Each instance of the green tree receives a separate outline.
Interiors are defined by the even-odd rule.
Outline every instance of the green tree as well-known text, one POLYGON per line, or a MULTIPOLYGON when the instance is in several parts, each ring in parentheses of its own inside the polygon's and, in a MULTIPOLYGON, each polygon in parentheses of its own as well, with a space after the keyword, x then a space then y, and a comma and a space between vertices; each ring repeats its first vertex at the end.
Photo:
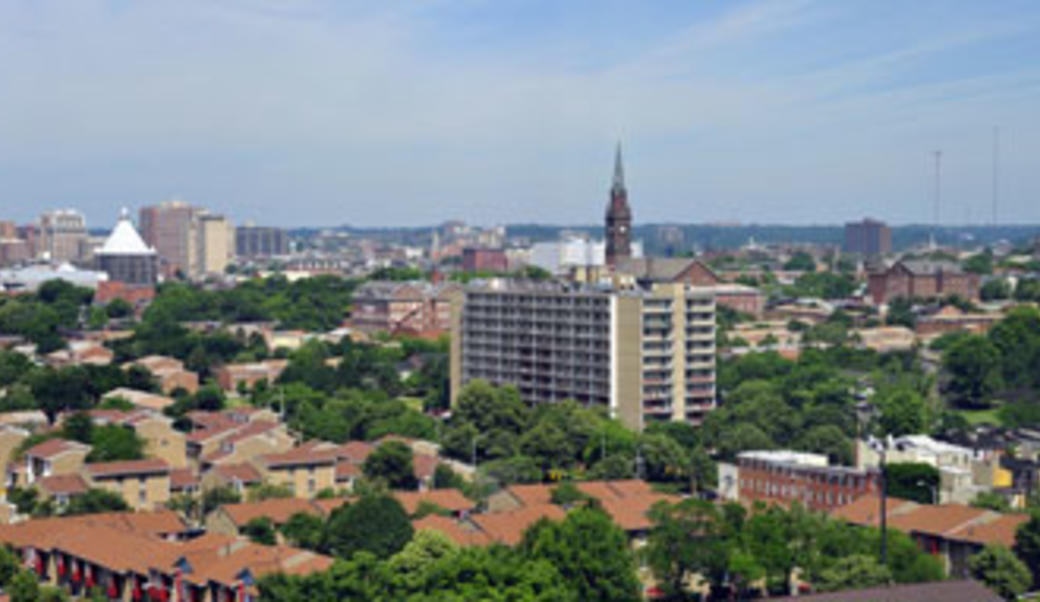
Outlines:
POLYGON ((634 558, 629 550, 627 537, 602 510, 590 508, 580 508, 570 512, 562 522, 553 522, 543 519, 527 530, 521 547, 532 560, 546 560, 556 568, 581 601, 621 602, 642 600, 634 558))
POLYGON ((922 463, 886 463, 884 467, 884 477, 888 494, 893 497, 905 499, 924 504, 938 503, 938 499, 933 499, 938 493, 938 488, 940 484, 940 476, 938 470, 933 466, 922 463))
POLYGON ((800 437, 796 445, 797 449, 827 455, 831 463, 842 465, 851 465, 853 458, 853 442, 839 427, 832 424, 820 425, 811 428, 800 437))
POLYGON ((370 552, 380 558, 386 558, 398 552, 412 537, 413 529, 405 510, 397 500, 387 495, 372 494, 363 496, 357 502, 336 509, 329 518, 323 540, 322 550, 343 558, 349 558, 356 553, 362 551, 370 552))
POLYGON ((1028 591, 1032 578, 1029 568, 1007 548, 1003 546, 990 544, 970 558, 969 564, 973 577, 985 584, 1004 598, 1010 601, 1017 600, 1020 595, 1028 591))
POLYGON ((1040 510, 1033 510, 1030 520, 1020 525, 1016 532, 1014 550, 1015 554, 1029 567, 1033 574, 1033 587, 1040 587, 1040 510))
POLYGON ((108 512, 121 512, 131 510, 122 496, 107 490, 92 488, 84 493, 71 498, 65 510, 65 515, 78 515, 108 512))
POLYGON ((17 573, 11 580, 7 588, 7 593, 9 594, 11 602, 38 602, 40 597, 40 587, 36 576, 31 571, 23 570, 17 573))
POLYGON ((973 335, 959 339, 943 353, 943 367, 949 379, 947 389, 955 403, 970 407, 987 407, 993 394, 1003 386, 1001 374, 1001 355, 999 350, 987 337, 973 335))
POLYGON ((309 513, 299 512, 291 516, 279 529, 288 542, 297 547, 313 550, 318 549, 321 544, 324 522, 320 517, 309 513))
POLYGON ((123 299, 118 298, 109 302, 105 307, 105 311, 110 318, 122 318, 130 316, 133 314, 133 306, 128 302, 123 299))
POLYGON ((202 499, 202 511, 203 515, 207 515, 214 510, 223 505, 230 504, 236 504, 242 501, 240 494, 230 487, 226 486, 222 486, 206 490, 203 494, 202 499))
POLYGON ((708 502, 690 498, 675 504, 660 502, 651 509, 650 516, 653 523, 643 552, 645 560, 668 599, 680 599, 684 596, 688 579, 693 575, 707 575, 718 571, 718 562, 727 563, 728 553, 724 540, 720 536, 719 519, 716 508, 708 502))
POLYGON ((392 489, 415 489, 417 485, 417 480, 414 474, 412 450, 402 442, 391 440, 382 444, 367 457, 363 465, 363 471, 365 476, 370 479, 384 479, 392 489))
POLYGON ((550 495, 550 499, 553 504, 563 506, 567 506, 586 501, 590 498, 571 482, 564 482, 552 488, 550 495))
POLYGON ((270 518, 266 517, 258 517, 252 519, 245 524, 241 532, 254 543, 270 546, 277 544, 276 531, 270 518))
POLYGON ((294 497, 293 489, 287 485, 264 482, 252 487, 247 490, 247 500, 251 502, 258 502, 270 499, 286 499, 294 497))
POLYGON ((998 493, 990 491, 983 491, 976 495, 975 499, 970 503, 973 507, 991 510, 998 512, 1008 512, 1010 509, 1010 505, 1007 499, 1002 495, 998 493))
POLYGON ((62 431, 64 437, 79 442, 88 444, 92 443, 94 427, 93 421, 89 414, 85 412, 77 412, 64 419, 62 431))
POLYGON ((897 387, 877 393, 872 400, 879 411, 878 425, 882 434, 886 435, 899 436, 927 432, 928 414, 928 408, 924 399, 919 393, 908 387, 897 387))
POLYGON ((132 430, 119 425, 105 425, 94 427, 91 434, 91 442, 92 448, 87 457, 87 462, 101 462, 135 460, 139 460, 144 458, 145 441, 132 430))
POLYGON ((818 589, 823 592, 853 589, 860 589, 888 584, 892 581, 892 575, 887 567, 880 564, 874 555, 854 554, 837 560, 832 566, 825 569, 821 572, 820 577, 815 583, 818 589))
POLYGON ((388 559, 386 565, 401 588, 411 591, 419 591, 431 579, 431 571, 444 562, 453 560, 459 553, 459 546, 441 532, 429 530, 421 530, 416 532, 410 541, 397 553, 388 559))

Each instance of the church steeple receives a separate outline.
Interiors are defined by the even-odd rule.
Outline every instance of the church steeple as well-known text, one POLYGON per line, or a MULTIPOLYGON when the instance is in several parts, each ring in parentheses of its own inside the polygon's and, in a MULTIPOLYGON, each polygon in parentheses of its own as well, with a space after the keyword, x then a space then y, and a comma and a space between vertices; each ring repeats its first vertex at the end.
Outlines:
POLYGON ((620 141, 617 143, 616 150, 614 172, 612 190, 624 190, 624 174, 622 160, 621 144, 620 141))
POLYGON ((610 195, 610 201, 607 208, 605 229, 606 249, 606 261, 609 266, 614 266, 618 258, 629 258, 631 254, 631 233, 632 213, 627 201, 627 190, 625 186, 620 140, 616 149, 614 172, 610 195))

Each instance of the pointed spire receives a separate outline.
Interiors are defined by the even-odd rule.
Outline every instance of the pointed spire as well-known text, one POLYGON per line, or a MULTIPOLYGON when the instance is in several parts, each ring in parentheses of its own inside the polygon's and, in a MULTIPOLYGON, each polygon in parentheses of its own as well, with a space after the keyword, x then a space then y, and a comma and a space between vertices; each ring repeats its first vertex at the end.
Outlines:
POLYGON ((616 189, 624 189, 624 174, 622 160, 621 144, 619 140, 616 149, 615 166, 613 180, 613 187, 616 189))

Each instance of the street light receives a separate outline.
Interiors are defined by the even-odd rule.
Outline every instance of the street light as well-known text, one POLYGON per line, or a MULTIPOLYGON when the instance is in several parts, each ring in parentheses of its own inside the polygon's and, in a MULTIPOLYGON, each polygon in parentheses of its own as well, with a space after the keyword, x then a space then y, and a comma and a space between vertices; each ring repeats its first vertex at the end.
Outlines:
POLYGON ((886 450, 886 446, 884 442, 871 435, 868 439, 868 446, 877 453, 879 454, 880 488, 880 556, 882 566, 887 564, 887 486, 885 474, 886 450))

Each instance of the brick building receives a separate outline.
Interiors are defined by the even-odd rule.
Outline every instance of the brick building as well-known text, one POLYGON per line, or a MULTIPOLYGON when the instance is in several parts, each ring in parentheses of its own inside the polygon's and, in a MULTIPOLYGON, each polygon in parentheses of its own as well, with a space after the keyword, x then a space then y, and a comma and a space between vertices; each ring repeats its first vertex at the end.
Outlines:
POLYGON ((508 257, 503 249, 489 248, 468 247, 463 249, 462 258, 462 267, 465 272, 504 272, 508 271, 508 257))
POLYGON ((868 277, 868 288, 870 296, 875 304, 885 304, 898 297, 911 298, 928 298, 947 297, 956 295, 970 300, 979 298, 980 279, 978 275, 964 272, 958 264, 948 261, 902 260, 884 270, 872 273, 868 277))
POLYGON ((860 469, 828 465, 827 456, 789 451, 749 451, 738 454, 737 461, 739 500, 746 502, 762 501, 787 504, 798 501, 811 510, 832 510, 852 502, 864 495, 879 491, 880 472, 875 469, 860 469))
POLYGON ((859 222, 846 223, 844 232, 845 236, 844 250, 848 253, 854 253, 869 256, 885 255, 892 253, 892 236, 891 229, 883 222, 867 218, 859 222))
POLYGON ((437 335, 451 329, 451 300, 461 293, 461 286, 455 283, 433 284, 421 281, 406 282, 370 281, 361 286, 355 294, 351 323, 355 329, 368 333, 380 332, 437 335))

